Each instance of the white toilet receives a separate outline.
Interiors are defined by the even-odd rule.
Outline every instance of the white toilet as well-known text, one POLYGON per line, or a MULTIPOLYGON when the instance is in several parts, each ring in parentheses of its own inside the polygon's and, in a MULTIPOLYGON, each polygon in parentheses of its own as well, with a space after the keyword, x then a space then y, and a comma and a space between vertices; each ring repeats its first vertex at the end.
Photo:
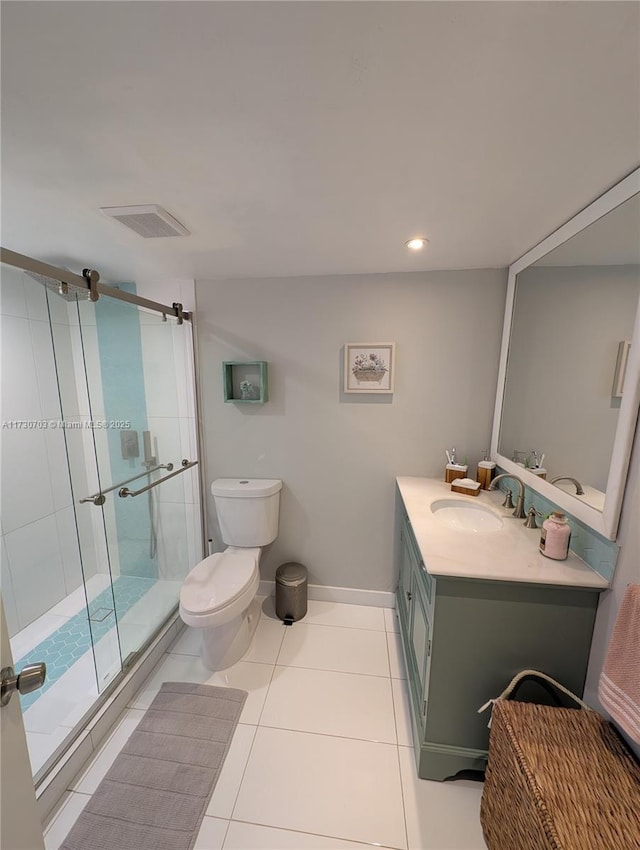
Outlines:
POLYGON ((214 671, 228 667, 243 657, 248 650, 260 616, 259 604, 255 598, 259 584, 259 564, 262 548, 277 537, 281 480, 269 479, 217 479, 211 484, 222 538, 227 545, 225 552, 212 554, 197 564, 187 576, 180 592, 180 616, 187 625, 202 630, 202 661, 207 668, 214 671))

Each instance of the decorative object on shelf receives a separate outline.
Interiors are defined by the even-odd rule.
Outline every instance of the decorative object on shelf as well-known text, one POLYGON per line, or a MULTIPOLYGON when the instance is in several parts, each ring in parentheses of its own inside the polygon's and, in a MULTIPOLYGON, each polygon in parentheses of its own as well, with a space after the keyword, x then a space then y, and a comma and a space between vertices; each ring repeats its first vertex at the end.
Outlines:
POLYGON ((261 404, 268 400, 267 361, 250 361, 246 362, 234 361, 224 361, 223 366, 224 402, 261 404))
POLYGON ((395 343, 349 343, 345 345, 344 369, 344 393, 393 393, 393 389, 395 365, 395 343))

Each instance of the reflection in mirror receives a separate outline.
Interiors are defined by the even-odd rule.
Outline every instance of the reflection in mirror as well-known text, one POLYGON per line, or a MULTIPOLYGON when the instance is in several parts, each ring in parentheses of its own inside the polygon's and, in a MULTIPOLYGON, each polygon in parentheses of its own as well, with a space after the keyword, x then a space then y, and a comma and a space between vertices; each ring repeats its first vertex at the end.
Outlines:
POLYGON ((632 337, 640 290, 640 195, 635 195, 517 274, 513 318, 498 452, 525 466, 599 511, 603 509, 621 401, 617 388, 628 342, 632 337))
POLYGON ((623 179, 510 266, 491 448, 492 458, 508 473, 519 475, 530 489, 607 539, 616 537, 640 404, 640 167, 623 179))

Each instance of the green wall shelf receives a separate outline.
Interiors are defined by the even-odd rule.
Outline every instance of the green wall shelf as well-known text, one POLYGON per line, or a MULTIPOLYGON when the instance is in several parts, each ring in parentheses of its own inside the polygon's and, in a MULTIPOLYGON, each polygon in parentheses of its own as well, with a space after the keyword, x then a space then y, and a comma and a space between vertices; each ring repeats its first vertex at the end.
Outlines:
POLYGON ((223 366, 224 402, 258 404, 265 403, 268 399, 267 361, 224 361, 223 366))

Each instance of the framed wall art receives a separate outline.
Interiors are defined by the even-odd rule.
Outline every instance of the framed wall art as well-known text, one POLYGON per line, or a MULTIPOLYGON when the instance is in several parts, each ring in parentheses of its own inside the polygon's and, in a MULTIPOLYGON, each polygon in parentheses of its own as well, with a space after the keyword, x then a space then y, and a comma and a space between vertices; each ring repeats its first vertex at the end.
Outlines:
POLYGON ((345 347, 344 366, 344 393, 393 393, 395 362, 395 343, 346 343, 345 347))

